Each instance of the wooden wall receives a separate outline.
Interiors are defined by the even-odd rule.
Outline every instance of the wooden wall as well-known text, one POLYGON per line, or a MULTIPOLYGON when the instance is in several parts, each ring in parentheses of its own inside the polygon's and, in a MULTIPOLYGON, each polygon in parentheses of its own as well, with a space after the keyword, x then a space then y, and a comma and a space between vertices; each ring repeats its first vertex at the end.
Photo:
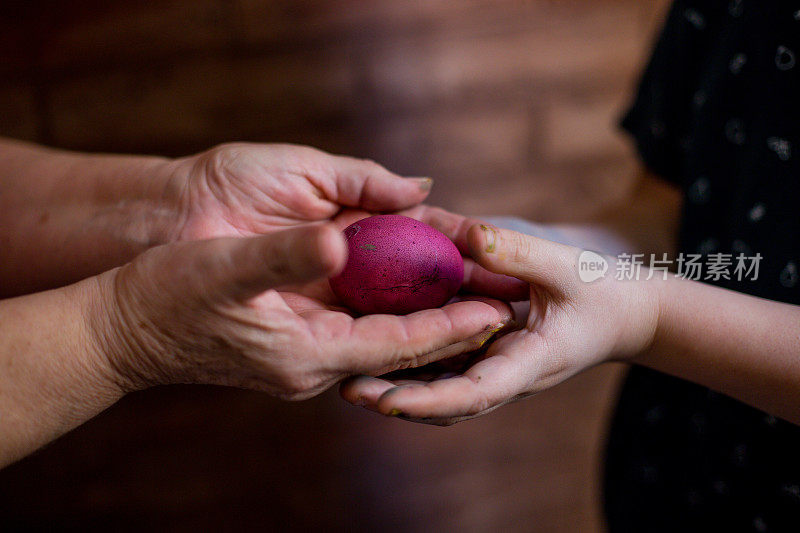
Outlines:
POLYGON ((142 2, 84 1, 70 2, 19 2, 3 9, 0 48, 0 134, 76 149, 184 154, 227 140, 298 142, 377 159, 400 172, 435 176, 440 184, 433 200, 472 212, 498 211, 492 200, 502 198, 503 211, 540 218, 580 217, 618 199, 626 190, 630 158, 625 143, 611 131, 633 84, 664 0, 502 0, 498 1, 406 0, 150 0, 142 2), (479 193, 486 182, 492 182, 491 200, 479 193))
MULTIPOLYGON (((400 173, 435 177, 432 202, 469 214, 513 214, 541 220, 582 220, 620 201, 631 190, 634 161, 627 143, 614 131, 667 0, 256 0, 38 1, 5 1, 0 8, 0 134, 72 149, 183 155, 229 140, 302 143, 377 160, 400 173)), ((604 424, 613 399, 618 370, 605 368, 587 373, 553 390, 479 420, 447 429, 418 427, 348 408, 330 393, 309 402, 286 405, 254 393, 199 387, 177 387, 138 394, 37 455, 0 473, 0 524, 42 524, 152 526, 181 531, 205 526, 352 529, 441 530, 591 531, 599 529, 597 471, 604 424)))

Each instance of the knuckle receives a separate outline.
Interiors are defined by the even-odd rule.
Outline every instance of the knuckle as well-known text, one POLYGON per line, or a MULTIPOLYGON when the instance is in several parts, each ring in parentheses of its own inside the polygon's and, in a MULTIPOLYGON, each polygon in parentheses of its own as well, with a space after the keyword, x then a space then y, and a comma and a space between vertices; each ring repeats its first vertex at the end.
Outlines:
POLYGON ((281 145, 283 149, 281 150, 280 154, 284 164, 283 172, 285 177, 294 179, 299 173, 302 174, 316 176, 331 176, 336 175, 336 157, 323 151, 307 145, 281 145))
POLYGON ((471 394, 471 400, 466 404, 466 408, 463 413, 464 416, 475 416, 487 410, 492 406, 492 402, 486 391, 473 382, 471 382, 468 394, 471 394))
POLYGON ((324 151, 309 145, 299 144, 287 144, 279 146, 284 149, 284 150, 301 159, 311 157, 316 158, 328 155, 328 153, 324 151))
POLYGON ((361 163, 364 169, 367 178, 385 178, 387 171, 384 166, 373 160, 369 159, 362 159, 361 163))
POLYGON ((427 215, 429 219, 437 223, 441 223, 442 219, 446 219, 450 213, 442 208, 434 206, 427 206, 427 215))
POLYGON ((237 153, 246 146, 244 143, 230 142, 218 144, 207 151, 208 154, 214 157, 221 157, 223 158, 237 153))
POLYGON ((473 220, 462 218, 451 213, 444 209, 438 207, 430 208, 428 215, 434 227, 446 235, 450 238, 458 234, 464 225, 468 226, 475 222, 473 220))
POLYGON ((402 351, 398 352, 394 358, 394 366, 396 370, 402 370, 410 368, 417 362, 418 356, 415 352, 409 351, 402 351))
POLYGON ((313 389, 316 384, 311 381, 308 377, 301 374, 289 371, 284 373, 280 376, 278 381, 279 395, 282 399, 291 400, 299 400, 305 398, 309 391, 313 389))
POLYGON ((245 154, 248 145, 244 143, 224 143, 215 146, 205 152, 201 159, 204 161, 206 170, 211 172, 212 174, 223 175, 231 171, 235 171, 245 154))
POLYGON ((302 393, 298 392, 279 392, 276 397, 281 400, 286 401, 295 402, 304 400, 305 398, 302 393))
POLYGON ((415 364, 422 355, 421 351, 414 349, 409 349, 405 350, 399 350, 394 359, 397 365, 404 368, 408 368, 415 364))
POLYGON ((524 264, 529 262, 535 252, 535 247, 531 239, 521 234, 515 233, 512 238, 511 241, 514 251, 513 257, 515 262, 524 264))

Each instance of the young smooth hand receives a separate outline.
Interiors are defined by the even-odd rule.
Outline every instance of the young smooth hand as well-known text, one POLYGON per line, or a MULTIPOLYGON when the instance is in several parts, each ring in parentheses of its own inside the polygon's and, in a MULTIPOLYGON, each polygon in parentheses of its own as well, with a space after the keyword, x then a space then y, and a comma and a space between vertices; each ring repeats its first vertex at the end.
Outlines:
POLYGON ((384 414, 427 423, 445 425, 484 414, 502 405, 536 393, 559 383, 581 371, 605 361, 626 359, 643 351, 652 341, 657 325, 658 299, 647 283, 617 281, 610 275, 590 283, 581 282, 578 275, 578 260, 580 249, 484 225, 474 225, 468 232, 468 248, 476 262, 489 271, 518 278, 529 284, 530 311, 522 323, 523 327, 499 338, 462 373, 455 375, 448 373, 429 375, 426 380, 393 379, 365 376, 351 378, 342 385, 340 392, 347 401, 384 414))

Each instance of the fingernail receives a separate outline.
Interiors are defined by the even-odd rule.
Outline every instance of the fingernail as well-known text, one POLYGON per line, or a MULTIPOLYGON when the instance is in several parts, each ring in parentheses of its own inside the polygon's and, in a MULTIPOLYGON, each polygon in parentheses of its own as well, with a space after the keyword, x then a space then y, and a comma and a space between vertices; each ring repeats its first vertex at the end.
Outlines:
POLYGON ((506 324, 505 322, 500 322, 493 327, 491 328, 490 333, 494 334, 501 330, 506 324))
POLYGON ((495 228, 483 224, 479 227, 484 231, 486 242, 485 252, 489 253, 493 253, 495 251, 496 243, 497 236, 495 228))
POLYGON ((481 348, 499 331, 506 325, 502 322, 494 326, 489 326, 486 332, 480 337, 477 348, 481 348))
POLYGON ((477 345, 477 349, 479 349, 483 347, 493 335, 493 333, 489 332, 488 332, 481 337, 477 345))
POLYGON ((430 191, 433 185, 433 179, 429 178, 409 178, 416 183, 418 187, 421 192, 426 192, 430 191))
POLYGON ((403 414, 401 410, 397 408, 393 408, 389 413, 389 416, 395 417, 403 414))

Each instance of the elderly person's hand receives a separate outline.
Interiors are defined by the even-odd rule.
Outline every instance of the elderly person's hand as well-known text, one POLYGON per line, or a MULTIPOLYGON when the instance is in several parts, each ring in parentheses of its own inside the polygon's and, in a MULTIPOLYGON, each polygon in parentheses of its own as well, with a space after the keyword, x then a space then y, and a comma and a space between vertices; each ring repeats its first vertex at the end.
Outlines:
MULTIPOLYGON (((475 263, 467 254, 466 229, 477 221, 439 209, 419 204, 428 195, 433 181, 428 178, 401 178, 372 161, 333 155, 305 146, 288 145, 233 143, 221 145, 203 153, 174 161, 169 165, 172 182, 166 190, 180 193, 170 203, 180 206, 173 240, 193 240, 213 237, 265 234, 314 223, 332 222, 340 229, 375 212, 396 212, 424 221, 450 237, 465 255, 465 290, 510 301, 527 298, 527 285, 513 278, 490 273, 475 263)), ((291 291, 312 297, 328 305, 338 304, 326 280, 318 279, 306 283, 294 284, 291 291)))
POLYGON ((151 247, 176 241, 261 234, 306 224, 328 221, 346 207, 375 211, 391 211, 416 206, 426 197, 432 181, 426 178, 401 178, 373 162, 328 154, 308 147, 266 144, 224 144, 196 155, 175 159, 151 156, 88 154, 51 149, 0 138, 0 240, 5 246, 0 258, 0 297, 20 295, 69 284, 124 264, 151 247))
POLYGON ((223 236, 255 235, 278 231, 309 223, 330 221, 344 208, 355 208, 372 212, 396 211, 417 205, 425 199, 432 185, 430 178, 401 178, 372 161, 333 155, 305 146, 270 144, 231 143, 218 146, 202 153, 170 162, 165 169, 169 179, 167 204, 177 205, 178 215, 174 227, 174 240, 192 240, 223 236))
POLYGON ((465 301, 404 316, 374 315, 355 318, 345 311, 306 296, 280 289, 288 284, 324 279, 342 269, 346 260, 346 245, 340 232, 330 224, 297 228, 258 237, 217 239, 153 248, 128 265, 99 277, 102 297, 89 316, 124 391, 165 383, 210 383, 258 389, 286 399, 308 398, 353 373, 377 373, 414 366, 469 349, 511 318, 509 309, 497 301, 465 301))
MULTIPOLYGON (((264 234, 305 225, 334 221, 339 225, 373 213, 413 209, 408 215, 427 219, 446 233, 453 233, 466 219, 419 206, 427 195, 432 183, 429 178, 403 178, 370 161, 333 155, 309 147, 273 144, 226 143, 196 155, 175 159, 155 157, 84 154, 48 149, 0 139, 0 175, 9 177, 0 181, 0 240, 7 245, 0 259, 0 296, 18 295, 72 283, 126 263, 151 247, 177 241, 264 234)), ((476 279, 487 279, 483 272, 476 279)), ((475 263, 466 265, 469 272, 475 263)))

